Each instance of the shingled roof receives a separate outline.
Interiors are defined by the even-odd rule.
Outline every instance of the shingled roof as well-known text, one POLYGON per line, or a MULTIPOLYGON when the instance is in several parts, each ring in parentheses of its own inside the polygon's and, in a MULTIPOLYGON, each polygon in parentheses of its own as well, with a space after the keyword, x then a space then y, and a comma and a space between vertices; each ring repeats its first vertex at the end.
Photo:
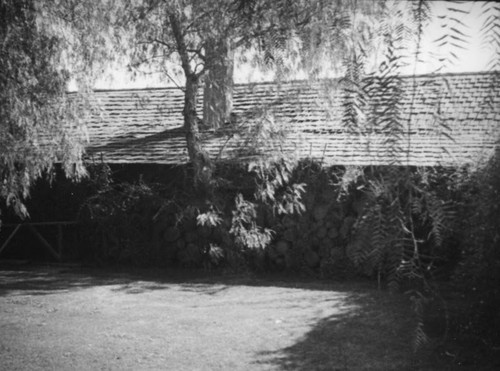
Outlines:
MULTIPOLYGON (((489 156, 499 144, 500 130, 500 89, 498 73, 465 73, 458 74, 407 76, 401 78, 400 90, 388 89, 375 78, 365 81, 366 101, 365 125, 354 126, 343 120, 346 101, 346 80, 325 80, 312 83, 299 81, 278 84, 262 83, 236 85, 234 91, 233 111, 237 122, 219 130, 202 130, 202 141, 210 156, 224 160, 248 158, 255 154, 256 141, 262 145, 260 151, 283 150, 302 158, 308 157, 320 160, 326 165, 386 165, 394 162, 418 166, 442 165, 451 166, 473 162, 489 156), (382 112, 396 94, 398 119, 395 124, 400 132, 399 138, 388 137, 388 123, 372 120, 373 112, 382 112), (264 122, 271 126, 274 134, 280 134, 281 140, 271 141, 262 139, 265 133, 260 132, 261 137, 256 139, 255 134, 264 122)), ((133 90, 109 90, 95 91, 95 97, 101 112, 88 123, 89 141, 87 155, 102 157, 107 163, 140 163, 179 164, 188 162, 182 115, 184 95, 177 87, 133 90)))

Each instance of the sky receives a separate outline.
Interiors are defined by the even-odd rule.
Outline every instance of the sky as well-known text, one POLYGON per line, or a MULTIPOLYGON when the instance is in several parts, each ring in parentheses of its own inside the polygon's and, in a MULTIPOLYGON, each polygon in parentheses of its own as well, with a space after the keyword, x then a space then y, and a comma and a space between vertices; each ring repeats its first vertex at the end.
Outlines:
MULTIPOLYGON (((423 74, 439 72, 444 73, 484 71, 487 67, 487 62, 492 59, 493 52, 487 45, 483 45, 480 35, 481 26, 484 21, 484 15, 481 15, 483 2, 466 1, 457 5, 446 1, 435 1, 431 3, 433 16, 423 35, 421 42, 421 58, 425 61, 414 66, 409 66, 401 73, 406 74, 423 74), (466 27, 457 27, 467 35, 468 42, 463 45, 464 49, 449 45, 439 46, 437 40, 457 23, 453 18, 464 23, 466 27), (450 51, 458 56, 456 60, 443 63, 438 60, 440 56, 451 56, 450 51), (458 11, 453 11, 449 8, 456 8, 467 12, 468 14, 458 11)), ((95 86, 96 89, 116 89, 162 87, 173 83, 160 74, 151 74, 133 79, 124 66, 113 65, 104 78, 98 80, 95 86)), ((244 66, 236 69, 234 77, 236 83, 254 82, 267 78, 260 73, 248 67, 244 66)))
POLYGON ((432 73, 439 69, 439 67, 443 67, 443 72, 473 72, 486 70, 488 61, 491 60, 494 54, 490 46, 483 44, 481 36, 481 27, 486 16, 482 15, 484 2, 474 2, 468 1, 461 4, 457 5, 444 1, 436 1, 431 4, 434 16, 430 24, 426 29, 422 42, 422 51, 428 62, 417 66, 417 73, 432 73), (451 46, 447 47, 439 47, 435 40, 439 38, 443 35, 443 31, 447 31, 457 23, 450 19, 454 17, 468 27, 459 29, 468 36, 468 41, 463 50, 451 46), (436 59, 432 57, 433 52, 448 55, 450 51, 455 52, 459 58, 454 64, 448 64, 443 66, 436 59), (450 11, 449 7, 454 7, 468 12, 470 14, 465 14, 458 12, 450 11))

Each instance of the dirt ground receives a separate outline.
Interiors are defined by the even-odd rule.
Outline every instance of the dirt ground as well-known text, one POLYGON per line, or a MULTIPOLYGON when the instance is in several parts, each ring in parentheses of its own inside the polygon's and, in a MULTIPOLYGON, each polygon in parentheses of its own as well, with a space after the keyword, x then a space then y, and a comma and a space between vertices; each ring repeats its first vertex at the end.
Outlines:
POLYGON ((391 370, 428 369, 416 363, 411 348, 412 322, 407 299, 378 291, 368 283, 332 283, 298 280, 290 278, 259 278, 248 276, 211 276, 201 273, 146 271, 130 272, 62 267, 0 267, 0 370, 11 370, 391 370))

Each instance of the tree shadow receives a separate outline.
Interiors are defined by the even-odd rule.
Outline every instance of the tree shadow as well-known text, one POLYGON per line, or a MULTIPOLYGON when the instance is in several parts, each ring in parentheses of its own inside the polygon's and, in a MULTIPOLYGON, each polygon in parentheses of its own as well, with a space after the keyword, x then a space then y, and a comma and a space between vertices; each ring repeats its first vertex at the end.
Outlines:
POLYGON ((362 294, 354 293, 346 298, 345 305, 353 309, 345 312, 321 319, 302 337, 292 345, 273 352, 262 352, 256 355, 256 364, 271 366, 280 370, 295 370, 299 371, 322 370, 439 370, 444 368, 435 368, 428 364, 424 365, 417 358, 412 350, 412 338, 415 328, 414 318, 407 297, 372 290, 362 294), (388 313, 387 308, 393 309, 388 313))
MULTIPOLYGON (((392 295, 375 289, 372 283, 354 282, 328 282, 283 275, 225 275, 217 273, 200 271, 154 269, 92 268, 76 266, 48 266, 24 265, 11 267, 0 267, 0 296, 20 297, 35 296, 77 291, 100 286, 110 286, 111 291, 132 295, 165 290, 183 291, 212 297, 222 294, 231 287, 247 286, 324 291, 330 292, 321 299, 321 309, 328 308, 329 317, 325 317, 323 312, 307 320, 312 320, 311 327, 307 327, 309 322, 304 324, 306 332, 292 344, 277 350, 260 352, 254 355, 256 368, 305 371, 314 370, 443 370, 448 368, 423 363, 414 356, 411 347, 415 324, 408 297, 400 295, 392 295)), ((276 311, 276 321, 280 320, 280 308, 298 308, 297 313, 315 304, 306 297, 298 299, 286 291, 286 295, 272 298, 276 311)), ((245 305, 263 305, 250 299, 245 305)))
POLYGON ((38 266, 24 265, 26 266, 8 267, 0 267, 0 296, 14 295, 18 294, 27 295, 45 295, 57 292, 66 291, 72 291, 89 287, 116 284, 122 284, 129 281, 125 276, 106 276, 102 273, 86 271, 76 268, 66 268, 46 266, 38 266))
MULTIPOLYGON (((201 270, 175 269, 137 269, 122 267, 95 268, 76 265, 54 264, 50 265, 28 264, 20 264, 10 265, 0 264, 0 296, 15 295, 45 295, 62 291, 73 291, 92 287, 113 285, 112 291, 123 292, 129 294, 139 294, 144 292, 170 289, 172 284, 177 285, 177 289, 209 295, 217 295, 232 286, 276 287, 323 291, 338 290, 342 291, 344 285, 346 290, 352 290, 352 283, 343 283, 327 282, 287 275, 227 274, 220 272, 209 272, 201 270)), ((363 287, 363 284, 356 284, 357 288, 363 287)))

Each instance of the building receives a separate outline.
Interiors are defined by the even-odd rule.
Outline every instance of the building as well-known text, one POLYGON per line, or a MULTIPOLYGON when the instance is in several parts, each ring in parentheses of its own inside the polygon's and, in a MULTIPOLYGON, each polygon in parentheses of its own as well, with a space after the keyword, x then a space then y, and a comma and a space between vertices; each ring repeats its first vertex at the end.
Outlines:
MULTIPOLYGON (((494 149, 499 146, 500 130, 500 74, 486 72, 434 75, 406 76, 385 81, 374 78, 364 80, 357 92, 343 79, 310 82, 300 81, 281 83, 260 83, 235 86, 233 102, 233 121, 222 128, 202 130, 201 139, 212 159, 227 160, 244 160, 259 154, 280 151, 302 158, 315 158, 325 165, 387 165, 392 164, 416 166, 456 166, 475 163, 489 157, 494 149), (353 125, 353 111, 360 123, 353 125), (352 104, 355 95, 358 105, 352 104)), ((96 91, 95 98, 100 111, 88 125, 90 142, 87 148, 87 155, 114 164, 182 164, 188 162, 188 158, 183 126, 183 93, 179 88, 96 91)), ((201 97, 198 111, 201 116, 201 97)))

